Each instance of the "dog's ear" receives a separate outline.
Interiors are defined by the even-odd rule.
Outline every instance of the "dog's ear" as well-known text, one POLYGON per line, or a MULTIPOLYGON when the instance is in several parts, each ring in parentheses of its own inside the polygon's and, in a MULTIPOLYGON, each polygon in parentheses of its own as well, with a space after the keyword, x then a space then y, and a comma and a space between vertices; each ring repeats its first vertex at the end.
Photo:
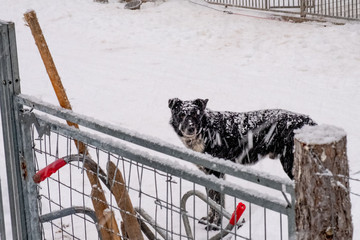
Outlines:
POLYGON ((169 99, 168 101, 168 105, 170 109, 172 109, 176 106, 181 104, 182 102, 181 100, 177 98, 172 98, 174 99, 169 99))
POLYGON ((209 99, 196 99, 195 101, 194 99, 194 104, 200 107, 201 110, 205 110, 208 100, 209 99))

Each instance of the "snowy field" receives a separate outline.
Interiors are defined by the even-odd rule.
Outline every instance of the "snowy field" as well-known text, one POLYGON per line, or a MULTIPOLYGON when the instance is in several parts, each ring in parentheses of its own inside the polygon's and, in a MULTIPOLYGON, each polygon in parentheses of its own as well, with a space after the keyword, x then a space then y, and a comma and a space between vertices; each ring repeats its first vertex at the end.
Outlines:
MULTIPOLYGON (((309 115, 319 123, 331 124, 343 128, 347 133, 350 174, 353 179, 360 179, 360 110, 360 23, 349 22, 344 25, 312 22, 297 24, 270 19, 268 14, 257 13, 255 18, 252 12, 232 9, 236 14, 231 15, 193 4, 188 1, 172 0, 143 4, 140 11, 123 10, 124 4, 113 0, 108 4, 99 4, 89 0, 0 0, 0 19, 15 22, 22 92, 54 104, 57 102, 29 28, 24 25, 23 13, 30 9, 35 10, 57 67, 73 107, 74 111, 182 146, 180 141, 168 124, 169 118, 168 99, 175 97, 186 99, 209 98, 208 107, 214 110, 245 111, 269 108, 282 108, 309 115)), ((351 194, 355 240, 360 234, 360 199, 357 195, 351 194)), ((285 177, 279 162, 274 168, 274 161, 262 161, 253 168, 285 177)), ((7 190, 2 137, 0 143, 2 191, 6 198, 7 190)), ((351 180, 352 193, 360 194, 360 182, 351 180)), ((6 224, 10 226, 8 202, 4 199, 6 224)), ((6 235, 11 236, 9 227, 6 235)))

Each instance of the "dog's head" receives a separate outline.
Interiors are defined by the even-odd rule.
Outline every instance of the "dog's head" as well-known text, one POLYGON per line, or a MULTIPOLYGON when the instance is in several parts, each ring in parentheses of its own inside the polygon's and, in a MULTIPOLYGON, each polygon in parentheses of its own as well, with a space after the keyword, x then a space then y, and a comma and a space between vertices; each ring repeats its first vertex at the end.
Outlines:
POLYGON ((177 132, 182 134, 182 136, 190 138, 195 137, 201 130, 201 121, 204 115, 205 110, 208 99, 199 99, 188 101, 183 101, 177 98, 173 98, 168 100, 168 105, 171 110, 172 115, 171 119, 171 123, 177 132))

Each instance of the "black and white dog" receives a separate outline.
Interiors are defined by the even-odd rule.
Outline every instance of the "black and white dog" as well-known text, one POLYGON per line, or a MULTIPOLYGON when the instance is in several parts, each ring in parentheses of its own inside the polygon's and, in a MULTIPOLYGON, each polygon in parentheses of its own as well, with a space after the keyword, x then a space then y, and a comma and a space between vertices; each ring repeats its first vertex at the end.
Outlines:
MULTIPOLYGON (((249 164, 257 162, 260 158, 267 155, 272 158, 279 157, 284 170, 291 179, 293 178, 292 167, 293 169, 293 162, 294 130, 302 127, 305 125, 315 125, 316 123, 307 116, 279 109, 273 109, 239 113, 233 112, 223 112, 213 111, 206 108, 208 100, 199 99, 188 101, 183 101, 177 98, 169 100, 168 105, 171 110, 171 118, 170 123, 186 147, 195 151, 212 155, 214 157, 221 158, 242 164, 249 164)), ((208 223, 219 225, 221 224, 221 216, 214 209, 210 209, 207 217, 204 217, 200 222, 205 224, 208 223)), ((223 206, 224 204, 224 196, 218 192, 207 188, 209 197, 223 206)), ((219 178, 223 178, 224 174, 210 169, 199 167, 207 174, 212 174, 219 178)), ((211 226, 206 229, 215 229, 211 226)))

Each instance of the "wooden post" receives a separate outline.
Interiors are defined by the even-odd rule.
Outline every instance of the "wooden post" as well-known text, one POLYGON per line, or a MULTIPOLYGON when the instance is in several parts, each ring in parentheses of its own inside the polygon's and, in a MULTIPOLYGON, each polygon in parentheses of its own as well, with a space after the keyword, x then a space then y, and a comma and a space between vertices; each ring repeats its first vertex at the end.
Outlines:
MULTIPOLYGON (((103 170, 90 158, 86 157, 85 163, 87 168, 93 173, 99 172, 99 176, 100 180, 104 183, 114 196, 116 200, 117 204, 120 209, 120 213, 122 217, 123 222, 121 222, 121 230, 124 238, 128 239, 133 239, 142 240, 143 238, 141 231, 143 231, 146 236, 151 236, 151 230, 144 224, 139 224, 138 220, 136 216, 136 212, 133 206, 127 190, 126 185, 121 172, 120 171, 113 162, 109 161, 107 167, 107 177, 103 170)), ((155 238, 147 237, 150 239, 154 239, 155 238)))
POLYGON ((341 129, 332 126, 324 125, 318 126, 307 126, 297 132, 295 136, 295 148, 294 171, 296 202, 295 206, 297 234, 299 240, 311 239, 314 240, 337 239, 352 239, 353 229, 351 215, 350 190, 349 187, 349 169, 346 151, 346 133, 341 129))
POLYGON ((134 209, 128 193, 126 187, 124 180, 121 173, 113 162, 109 161, 107 167, 108 178, 110 186, 110 189, 116 200, 118 207, 123 211, 120 211, 123 221, 123 226, 121 226, 124 234, 125 231, 127 236, 128 234, 129 239, 133 239, 142 240, 143 238, 141 231, 140 225, 136 217, 136 213, 134 209))
POLYGON ((91 198, 98 221, 98 226, 103 240, 121 240, 118 227, 116 221, 114 214, 108 212, 110 208, 109 207, 99 180, 95 172, 91 171, 91 167, 87 161, 83 163, 85 169, 92 188, 91 193, 91 198))
MULTIPOLYGON (((39 50, 42 59, 51 82, 58 100, 61 107, 71 110, 72 109, 59 75, 52 57, 44 37, 35 12, 33 11, 29 11, 24 14, 25 20, 30 28, 36 44, 39 50)), ((119 231, 114 215, 105 214, 104 211, 109 208, 103 191, 101 185, 97 176, 89 171, 86 171, 89 180, 92 187, 92 200, 95 212, 100 225, 100 231, 103 240, 120 240, 119 231)), ((74 139, 75 144, 78 149, 79 153, 89 155, 85 144, 74 139)), ((78 129, 79 128, 78 124, 67 121, 69 126, 73 126, 78 129)), ((85 169, 89 170, 86 163, 84 165, 85 169)))
MULTIPOLYGON (((24 13, 24 18, 30 28, 41 57, 51 82, 59 103, 61 107, 67 109, 72 110, 72 108, 64 88, 51 54, 43 34, 40 26, 35 12, 32 10, 24 13)), ((76 145, 78 149, 81 154, 86 154, 86 149, 85 145, 81 142, 74 140, 76 145)), ((79 128, 78 124, 67 121, 68 126, 74 126, 75 128, 79 128)))

